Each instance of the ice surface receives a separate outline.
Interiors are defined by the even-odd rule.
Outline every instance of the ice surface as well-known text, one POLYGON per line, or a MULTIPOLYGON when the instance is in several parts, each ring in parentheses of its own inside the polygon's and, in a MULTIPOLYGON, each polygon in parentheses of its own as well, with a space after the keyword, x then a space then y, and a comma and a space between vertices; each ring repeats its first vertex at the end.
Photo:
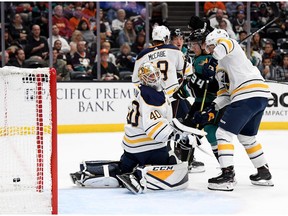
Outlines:
MULTIPOLYGON (((250 183, 249 175, 256 172, 246 154, 243 148, 235 138, 235 167, 237 184, 233 192, 229 192, 211 191, 207 189, 207 182, 208 178, 214 177, 220 173, 216 159, 198 150, 195 151, 196 159, 204 162, 206 169, 205 173, 189 174, 189 185, 188 189, 180 191, 172 191, 150 192, 145 194, 135 195, 131 193, 125 188, 106 188, 102 189, 88 188, 81 188, 74 185, 70 178, 69 173, 79 171, 79 163, 84 160, 119 160, 122 153, 122 149, 120 145, 124 132, 74 134, 59 134, 58 139, 59 187, 59 214, 74 214, 78 215, 82 214, 105 215, 236 215, 288 215, 288 146, 287 139, 288 131, 263 131, 259 132, 257 138, 262 145, 273 176, 274 187, 255 186, 250 183)), ((203 148, 212 152, 208 143, 204 139, 203 148)))

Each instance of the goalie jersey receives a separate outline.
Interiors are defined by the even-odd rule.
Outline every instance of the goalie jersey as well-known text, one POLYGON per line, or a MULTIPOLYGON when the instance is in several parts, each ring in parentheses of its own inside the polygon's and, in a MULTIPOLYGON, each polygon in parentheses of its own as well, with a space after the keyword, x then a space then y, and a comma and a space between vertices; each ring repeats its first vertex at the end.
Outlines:
POLYGON ((269 98, 272 96, 270 92, 269 87, 266 83, 257 67, 253 66, 250 60, 246 56, 245 52, 243 51, 241 47, 236 40, 232 39, 224 38, 218 39, 218 44, 215 48, 213 53, 213 57, 218 60, 218 64, 215 76, 219 84, 219 90, 217 93, 217 98, 214 100, 220 110, 222 108, 226 105, 237 101, 254 97, 264 97, 269 98))
POLYGON ((172 132, 173 132, 173 128, 170 124, 172 117, 172 111, 171 104, 166 94, 162 91, 158 91, 151 87, 143 85, 139 85, 136 91, 137 91, 135 98, 129 108, 129 111, 127 117, 127 123, 124 128, 125 132, 122 143, 122 146, 124 150, 130 153, 138 153, 161 148, 165 147, 167 145, 166 142, 169 138, 172 132))
POLYGON ((175 46, 171 44, 161 44, 163 45, 153 46, 148 48, 139 53, 136 60, 132 77, 132 81, 135 85, 139 84, 138 71, 139 66, 146 62, 150 62, 158 68, 160 69, 165 86, 163 86, 168 95, 170 100, 172 101, 176 100, 172 97, 173 91, 174 93, 175 88, 179 86, 177 75, 177 73, 188 76, 192 74, 193 70, 192 71, 192 66, 188 61, 185 69, 184 74, 182 74, 184 65, 184 61, 185 57, 181 51, 175 46))

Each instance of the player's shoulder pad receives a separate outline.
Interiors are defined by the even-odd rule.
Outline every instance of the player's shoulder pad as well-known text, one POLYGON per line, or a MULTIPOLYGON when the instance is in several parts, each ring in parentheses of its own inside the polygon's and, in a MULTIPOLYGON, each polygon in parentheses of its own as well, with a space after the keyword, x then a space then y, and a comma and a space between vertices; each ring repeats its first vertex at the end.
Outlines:
POLYGON ((163 91, 158 92, 157 90, 151 87, 143 85, 140 85, 139 87, 141 96, 146 103, 150 105, 157 106, 162 106, 165 102, 166 99, 163 91))
POLYGON ((149 53, 155 50, 164 49, 170 49, 177 50, 181 52, 177 47, 171 44, 163 44, 159 46, 152 46, 145 49, 140 52, 137 57, 137 60, 142 58, 142 57, 148 53, 149 53))

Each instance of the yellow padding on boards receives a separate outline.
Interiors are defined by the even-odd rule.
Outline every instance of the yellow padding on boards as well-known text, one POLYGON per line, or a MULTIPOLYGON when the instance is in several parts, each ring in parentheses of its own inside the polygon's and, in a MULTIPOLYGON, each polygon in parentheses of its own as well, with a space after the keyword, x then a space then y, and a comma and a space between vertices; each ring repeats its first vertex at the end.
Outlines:
MULTIPOLYGON (((124 130, 124 123, 122 124, 87 124, 79 125, 81 124, 75 125, 58 125, 58 133, 62 134, 63 133, 84 133, 103 132, 123 132, 124 130)), ((288 130, 288 122, 261 122, 260 126, 260 130, 288 130)))
POLYGON ((262 147, 260 143, 255 146, 247 149, 246 148, 246 152, 249 154, 252 154, 261 149, 262 149, 262 147))
POLYGON ((221 150, 234 150, 234 145, 232 144, 218 144, 218 148, 219 152, 221 150))
POLYGON ((173 174, 174 170, 163 170, 159 171, 150 171, 146 172, 153 176, 157 177, 159 179, 164 180, 168 178, 169 176, 173 174))

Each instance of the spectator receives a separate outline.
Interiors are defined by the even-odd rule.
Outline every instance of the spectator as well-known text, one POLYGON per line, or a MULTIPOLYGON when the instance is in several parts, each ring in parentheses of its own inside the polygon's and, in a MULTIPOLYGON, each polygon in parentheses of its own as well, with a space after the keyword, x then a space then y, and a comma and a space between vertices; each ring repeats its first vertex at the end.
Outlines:
POLYGON ((253 16, 251 16, 251 27, 258 28, 262 27, 264 25, 268 22, 269 18, 269 13, 267 9, 267 4, 265 3, 260 3, 259 8, 257 11, 257 13, 253 13, 253 16))
POLYGON ((221 9, 225 15, 226 19, 227 18, 226 7, 224 3, 222 2, 205 2, 204 5, 204 13, 206 17, 210 19, 211 18, 217 13, 218 9, 221 9))
POLYGON ((272 60, 272 65, 274 66, 278 65, 281 61, 281 57, 278 55, 277 54, 275 50, 273 48, 273 44, 269 42, 268 41, 265 45, 264 51, 262 56, 262 60, 269 58, 272 60))
MULTIPOLYGON (((4 66, 8 63, 10 59, 9 58, 9 54, 5 49, 5 57, 4 66)), ((0 67, 2 67, 2 52, 0 52, 0 67)))
POLYGON ((288 55, 286 54, 282 56, 284 57, 283 58, 280 64, 281 65, 276 66, 275 71, 275 75, 276 75, 275 79, 278 81, 286 81, 287 83, 288 79, 288 55))
POLYGON ((131 48, 132 52, 137 53, 135 54, 139 54, 145 47, 146 40, 145 36, 145 32, 144 31, 140 32, 136 37, 136 40, 135 41, 132 45, 131 48))
POLYGON ((121 46, 125 43, 128 43, 130 46, 135 42, 136 38, 136 33, 133 27, 133 22, 129 19, 125 21, 124 28, 119 33, 119 37, 118 35, 117 41, 119 45, 120 46, 121 46))
POLYGON ((275 78, 275 68, 272 64, 272 59, 268 57, 264 57, 262 61, 262 63, 259 67, 260 72, 264 79, 269 80, 275 80, 276 76, 275 78))
POLYGON ((17 50, 16 48, 14 55, 15 57, 9 60, 8 65, 11 66, 19 67, 21 68, 25 67, 25 64, 24 63, 26 58, 25 57, 25 53, 23 49, 22 48, 18 48, 17 50))
POLYGON ((28 39, 27 45, 25 47, 25 54, 27 59, 33 56, 37 56, 44 60, 49 57, 48 55, 49 49, 47 40, 44 36, 40 36, 40 31, 41 33, 40 26, 35 24, 32 27, 31 34, 28 39))
MULTIPOLYGON (((54 48, 55 42, 57 40, 59 40, 61 43, 61 52, 66 54, 66 53, 70 52, 70 46, 65 38, 62 37, 59 33, 59 29, 57 25, 52 25, 52 43, 54 48)), ((48 45, 50 42, 50 38, 48 38, 48 45)))
POLYGON ((49 33, 48 18, 49 11, 48 8, 48 3, 46 2, 37 2, 32 9, 32 23, 35 24, 39 25, 41 29, 41 36, 45 36, 47 38, 49 37, 49 33))
MULTIPOLYGON (((66 67, 66 62, 63 60, 58 58, 58 54, 59 54, 57 49, 53 48, 53 68, 55 68, 57 73, 57 81, 69 81, 70 79, 70 75, 67 68, 66 67)), ((47 63, 49 63, 48 61, 47 63)))
POLYGON ((257 33, 256 33, 252 36, 251 43, 251 50, 252 48, 255 52, 256 51, 262 55, 264 51, 263 52, 263 47, 266 45, 262 43, 261 38, 262 38, 259 32, 257 33))
MULTIPOLYGON (((117 11, 122 8, 122 2, 117 2, 118 1, 114 2, 107 2, 105 6, 103 6, 104 2, 101 2, 100 5, 101 8, 108 8, 107 12, 106 13, 106 17, 109 23, 112 24, 112 21, 117 18, 117 11)), ((112 30, 113 32, 113 29, 112 30)))
POLYGON ((59 29, 59 34, 66 39, 69 40, 72 34, 72 31, 70 27, 70 24, 67 18, 64 17, 63 12, 63 7, 60 5, 56 5, 54 9, 54 14, 52 18, 52 24, 57 26, 59 29))
POLYGON ((110 38, 112 35, 112 33, 109 22, 105 19, 104 14, 102 9, 100 9, 100 14, 99 12, 100 20, 100 33, 105 33, 107 38, 110 38))
POLYGON ((133 19, 133 23, 134 29, 137 35, 142 31, 144 30, 145 32, 145 26, 146 12, 146 8, 143 8, 140 13, 141 14, 133 19))
MULTIPOLYGON (((102 41, 101 48, 101 49, 105 49, 108 50, 108 62, 110 62, 114 64, 115 66, 116 64, 116 58, 114 54, 110 52, 111 46, 110 42, 108 41, 104 41, 103 43, 102 41)), ((96 55, 94 62, 97 62, 98 56, 96 55)))
POLYGON ((247 36, 247 31, 244 30, 239 32, 239 37, 238 42, 240 43, 241 41, 243 45, 247 46, 247 41, 243 42, 242 42, 247 36))
POLYGON ((116 33, 117 33, 121 30, 123 30, 126 19, 126 13, 124 9, 120 9, 118 10, 117 11, 117 18, 112 21, 112 26, 111 24, 112 28, 113 34, 116 33))
POLYGON ((236 14, 237 14, 237 8, 239 5, 243 5, 243 6, 245 5, 241 2, 232 1, 230 2, 226 2, 225 4, 226 10, 229 20, 234 19, 236 14))
POLYGON ((71 58, 77 50, 77 46, 78 42, 85 40, 84 39, 83 34, 80 32, 82 31, 76 30, 72 33, 70 44, 69 42, 70 48, 70 52, 71 58))
POLYGON ((149 19, 152 20, 152 23, 156 22, 154 21, 158 22, 159 25, 166 25, 167 27, 168 11, 168 4, 165 2, 149 2, 149 19), (160 21, 157 17, 155 20, 155 13, 159 16, 158 14, 160 14, 160 21))
POLYGON ((82 13, 86 19, 90 20, 91 19, 95 19, 96 15, 96 3, 94 2, 89 2, 85 4, 85 7, 82 11, 82 13))
POLYGON ((247 33, 248 29, 248 24, 246 19, 245 18, 245 12, 243 11, 238 11, 236 14, 236 16, 232 21, 233 30, 239 39, 239 33, 242 31, 246 31, 247 33))
POLYGON ((209 18, 210 22, 210 26, 213 28, 219 28, 219 25, 220 21, 225 20, 227 24, 227 29, 233 30, 231 22, 226 18, 224 17, 224 13, 222 9, 217 9, 215 17, 211 18, 209 18))
POLYGON ((96 39, 96 37, 93 32, 90 28, 90 26, 87 20, 83 19, 79 22, 77 29, 78 30, 82 33, 83 37, 83 38, 87 43, 88 47, 91 47, 91 45, 96 39))
POLYGON ((83 15, 81 10, 77 10, 73 11, 73 12, 70 18, 69 17, 69 22, 72 33, 73 32, 77 29, 77 27, 79 24, 80 20, 84 19, 87 20, 83 15))
POLYGON ((222 29, 223 29, 228 33, 229 37, 236 40, 237 39, 235 34, 233 30, 229 29, 227 29, 227 23, 224 19, 220 21, 219 24, 219 28, 222 29))
POLYGON ((132 20, 136 17, 139 16, 141 11, 144 7, 143 3, 136 1, 127 1, 129 2, 125 2, 127 3, 125 4, 123 9, 124 9, 126 13, 126 17, 132 20))
POLYGON ((12 15, 12 21, 10 25, 9 26, 9 30, 10 34, 13 39, 13 40, 18 41, 19 44, 24 48, 27 43, 27 39, 30 32, 29 28, 23 24, 23 21, 20 15, 21 14, 16 13, 13 17, 12 15))
POLYGON ((71 59, 67 60, 67 64, 70 72, 72 67, 73 71, 80 71, 84 73, 91 74, 92 70, 91 63, 91 56, 86 51, 86 42, 84 41, 79 41, 77 44, 77 51, 76 51, 71 59))
MULTIPOLYGON (((109 53, 107 49, 101 49, 100 53, 101 57, 101 80, 108 81, 114 80, 118 80, 120 79, 119 72, 117 68, 113 63, 109 62, 108 61, 108 55, 109 53)), ((92 72, 92 76, 93 78, 97 78, 97 65, 98 63, 96 62, 93 67, 92 72)))
MULTIPOLYGON (((57 50, 58 52, 58 59, 63 59, 61 60, 67 61, 67 56, 66 56, 69 52, 66 53, 62 51, 62 43, 61 41, 57 39, 56 41, 55 39, 55 41, 52 48, 57 50)), ((69 47, 70 49, 70 46, 69 47)))
POLYGON ((116 64, 120 72, 123 71, 129 71, 133 72, 134 65, 135 61, 135 53, 131 53, 131 49, 129 44, 128 43, 124 43, 120 48, 120 53, 117 57, 116 60, 116 64))

